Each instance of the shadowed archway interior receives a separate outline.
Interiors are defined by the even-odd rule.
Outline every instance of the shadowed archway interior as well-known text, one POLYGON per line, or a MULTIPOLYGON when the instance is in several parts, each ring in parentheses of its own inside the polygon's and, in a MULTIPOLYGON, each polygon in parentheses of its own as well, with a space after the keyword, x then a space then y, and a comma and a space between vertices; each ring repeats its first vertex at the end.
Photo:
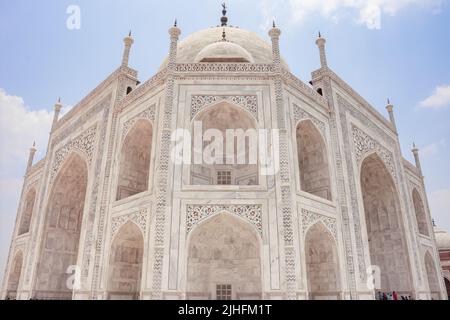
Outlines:
POLYGON ((309 229, 306 235, 306 255, 307 277, 309 295, 310 299, 318 300, 323 299, 338 299, 340 291, 339 267, 337 249, 334 238, 322 223, 317 223, 309 229))
POLYGON ((18 252, 17 252, 14 258, 9 275, 7 287, 7 295, 8 299, 15 299, 17 296, 17 292, 21 276, 22 267, 23 263, 23 255, 21 251, 20 251, 18 252))
POLYGON ((69 277, 68 268, 77 264, 77 259, 82 222, 86 192, 88 176, 87 166, 85 160, 77 154, 73 153, 68 157, 56 178, 49 201, 47 208, 42 251, 38 270, 36 286, 35 298, 40 299, 72 299, 72 294, 71 283, 68 282, 69 277))
POLYGON ((29 232, 32 215, 33 212, 36 195, 36 191, 32 188, 27 194, 24 205, 23 212, 21 218, 19 230, 18 235, 21 235, 29 232))
POLYGON ((142 233, 137 225, 132 222, 128 222, 120 229, 112 244, 109 263, 108 284, 109 299, 114 300, 126 300, 139 299, 140 294, 142 270, 143 259, 144 241, 142 233))
POLYGON ((300 178, 301 190, 331 201, 331 183, 329 169, 328 158, 325 143, 320 133, 313 123, 309 120, 305 120, 300 122, 297 127, 296 132, 298 158, 300 178))
POLYGON ((250 300, 261 299, 262 288, 260 247, 256 232, 245 222, 229 214, 224 213, 211 218, 198 226, 193 230, 188 246, 187 281, 187 299, 223 299, 250 300))
POLYGON ((139 119, 127 135, 123 143, 120 156, 119 165, 119 171, 117 191, 116 200, 121 200, 148 190, 149 175, 151 154, 152 146, 153 128, 150 122, 143 119, 139 119))
POLYGON ((404 233, 402 225, 400 206, 396 188, 391 175, 378 155, 372 154, 363 161, 361 168, 361 184, 370 254, 371 264, 380 268, 381 292, 392 292, 403 293, 407 295, 411 294, 412 283, 411 282, 411 274, 407 247, 404 233))

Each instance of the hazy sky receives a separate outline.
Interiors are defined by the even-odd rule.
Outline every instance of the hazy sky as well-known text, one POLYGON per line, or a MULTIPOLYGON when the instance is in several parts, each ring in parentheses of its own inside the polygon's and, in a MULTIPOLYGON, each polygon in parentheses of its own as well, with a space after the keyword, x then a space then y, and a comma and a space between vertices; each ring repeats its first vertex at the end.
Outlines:
MULTIPOLYGON (((282 54, 294 74, 305 82, 310 81, 310 73, 320 65, 315 40, 319 29, 327 39, 328 60, 330 67, 354 88, 380 112, 386 115, 385 106, 388 96, 395 105, 395 114, 404 156, 412 161, 410 150, 414 140, 421 151, 421 159, 433 215, 438 225, 450 230, 450 8, 448 0, 261 0, 228 0, 230 24, 257 32, 268 41, 267 31, 274 17, 282 30, 281 43, 282 54)), ((206 0, 201 1, 95 0, 76 1, 48 0, 33 1, 19 0, 12 1, 0 0, 0 145, 2 152, 0 161, 0 279, 4 270, 29 148, 35 139, 39 150, 36 158, 40 159, 45 151, 55 100, 60 96, 67 109, 78 102, 120 64, 122 52, 123 38, 131 28, 135 42, 131 55, 130 65, 138 70, 140 80, 145 81, 157 71, 168 50, 168 30, 176 17, 182 32, 182 38, 198 30, 218 25, 221 12, 220 1, 206 0), (77 5, 81 10, 81 29, 69 30, 66 24, 68 18, 67 9, 71 5, 77 5)))

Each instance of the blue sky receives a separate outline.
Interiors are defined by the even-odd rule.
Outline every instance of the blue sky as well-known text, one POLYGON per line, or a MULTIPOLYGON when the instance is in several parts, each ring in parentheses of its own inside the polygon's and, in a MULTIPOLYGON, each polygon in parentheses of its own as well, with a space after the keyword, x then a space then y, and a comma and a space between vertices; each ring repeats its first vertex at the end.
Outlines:
MULTIPOLYGON (((450 230, 450 7, 449 0, 261 0, 228 0, 230 24, 254 31, 268 40, 267 31, 274 17, 282 30, 281 45, 282 54, 294 74, 305 82, 310 81, 310 72, 318 68, 319 59, 315 41, 319 29, 327 39, 328 60, 330 67, 381 112, 386 115, 385 106, 388 96, 395 105, 395 113, 404 156, 412 161, 410 150, 414 140, 421 151, 422 164, 433 216, 440 226, 450 230)), ((29 147, 36 139, 38 150, 37 159, 41 158, 45 151, 54 103, 59 96, 67 109, 74 105, 120 64, 122 52, 122 40, 131 28, 135 42, 131 54, 130 65, 138 70, 140 80, 145 81, 157 71, 168 50, 168 30, 176 17, 183 37, 191 33, 218 24, 221 12, 220 1, 210 0, 196 1, 100 0, 80 1, 44 0, 36 1, 18 0, 12 1, 0 0, 0 133, 0 146, 3 150, 0 162, 0 278, 4 269, 29 147), (81 29, 71 31, 65 26, 69 15, 65 12, 70 5, 78 5, 81 10, 81 29)))

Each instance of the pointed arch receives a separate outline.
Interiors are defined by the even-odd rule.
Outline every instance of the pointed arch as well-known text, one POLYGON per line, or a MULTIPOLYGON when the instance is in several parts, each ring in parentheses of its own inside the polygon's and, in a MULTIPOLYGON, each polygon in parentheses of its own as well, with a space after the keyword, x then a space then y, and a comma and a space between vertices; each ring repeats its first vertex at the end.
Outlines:
POLYGON ((381 292, 392 292, 403 293, 407 295, 412 294, 412 280, 408 249, 406 243, 406 239, 402 221, 400 204, 397 190, 392 177, 382 160, 376 153, 372 153, 364 159, 361 166, 360 183, 365 215, 364 214, 368 241, 371 264, 380 267, 381 287, 381 292))
POLYGON ((424 259, 427 276, 428 283, 430 294, 432 299, 439 299, 440 297, 440 293, 439 278, 436 270, 436 266, 432 257, 432 254, 431 254, 428 249, 425 254, 424 259))
POLYGON ((339 299, 340 291, 340 278, 338 252, 335 240, 331 233, 322 222, 318 222, 310 227, 307 232, 305 238, 306 267, 309 295, 310 299, 339 299))
POLYGON ((140 297, 144 248, 144 238, 140 228, 133 221, 129 221, 120 228, 112 243, 110 254, 108 273, 108 297, 112 300, 136 300, 140 297))
POLYGON ((47 206, 44 229, 44 235, 43 242, 41 246, 41 253, 37 276, 35 297, 39 299, 71 299, 72 295, 72 288, 68 283, 68 279, 70 275, 66 273, 69 267, 76 265, 77 261, 81 229, 83 217, 88 179, 88 165, 84 158, 74 151, 66 159, 57 176, 51 190, 47 206))
POLYGON ((192 121, 192 139, 191 154, 192 158, 191 173, 191 184, 196 185, 259 185, 258 158, 258 150, 257 121, 248 111, 227 101, 222 101, 205 108, 198 113, 192 121), (195 134, 199 134, 197 124, 201 123, 203 134, 210 132, 214 132, 222 135, 220 141, 216 141, 214 137, 209 141, 202 141, 203 145, 198 147, 195 143, 196 139, 195 134), (211 156, 212 164, 208 163, 203 156, 206 154, 211 156), (234 145, 233 151, 227 152, 227 144, 234 145), (227 134, 227 130, 233 130, 234 136, 230 138, 227 134), (201 159, 200 165, 196 159, 201 159), (221 151, 222 157, 218 156, 221 151))
POLYGON ((412 192, 413 203, 415 212, 416 220, 418 227, 419 233, 426 236, 429 236, 429 229, 428 227, 426 214, 422 199, 419 193, 415 187, 412 192))
POLYGON ((7 299, 16 299, 17 295, 18 288, 21 277, 22 270, 23 264, 23 254, 21 250, 20 250, 15 253, 12 265, 11 266, 8 279, 7 288, 7 299))
POLYGON ((121 200, 148 190, 152 146, 153 134, 153 127, 150 121, 146 119, 138 119, 125 138, 121 150, 119 164, 119 174, 118 179, 116 200, 121 200))
POLYGON ((193 229, 188 239, 187 276, 187 299, 246 299, 253 300, 262 298, 262 277, 260 240, 257 233, 249 223, 240 218, 228 213, 224 212, 208 218, 193 229))
POLYGON ((22 235, 27 233, 30 231, 30 227, 36 196, 36 190, 32 187, 27 193, 26 195, 21 217, 19 228, 18 235, 22 235))
POLYGON ((328 155, 325 142, 323 136, 311 120, 307 119, 299 122, 296 128, 297 150, 301 190, 328 200, 332 200, 331 191, 331 184, 328 155))

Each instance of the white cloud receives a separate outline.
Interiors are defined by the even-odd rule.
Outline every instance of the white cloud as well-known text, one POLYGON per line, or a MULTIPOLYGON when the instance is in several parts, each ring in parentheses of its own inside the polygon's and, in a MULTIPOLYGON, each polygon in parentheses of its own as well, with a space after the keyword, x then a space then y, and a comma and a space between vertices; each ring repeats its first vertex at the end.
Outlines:
POLYGON ((312 16, 317 15, 330 19, 334 22, 340 21, 345 16, 360 24, 364 25, 370 29, 380 29, 383 14, 393 16, 403 9, 414 6, 420 6, 431 10, 431 12, 436 14, 440 12, 444 0, 262 0, 262 13, 265 20, 271 20, 273 16, 287 16, 294 23, 300 23, 312 16))
POLYGON ((432 108, 436 109, 443 108, 449 106, 450 106, 450 85, 441 85, 443 86, 438 86, 435 90, 432 95, 420 102, 419 106, 426 108, 432 108))
POLYGON ((426 158, 432 157, 433 156, 437 154, 443 149, 447 146, 447 142, 445 138, 442 139, 436 142, 430 144, 421 149, 420 152, 421 157, 426 158))
POLYGON ((438 226, 447 230, 450 231, 450 189, 441 189, 430 193, 429 196, 430 208, 432 217, 434 218, 438 226))
POLYGON ((24 173, 19 171, 24 169, 28 156, 28 151, 35 140, 39 151, 39 155, 43 155, 47 144, 49 132, 53 116, 52 112, 45 110, 29 110, 21 97, 8 95, 4 90, 0 88, 0 150, 2 150, 2 154, 0 162, 0 178, 13 177, 24 173))

